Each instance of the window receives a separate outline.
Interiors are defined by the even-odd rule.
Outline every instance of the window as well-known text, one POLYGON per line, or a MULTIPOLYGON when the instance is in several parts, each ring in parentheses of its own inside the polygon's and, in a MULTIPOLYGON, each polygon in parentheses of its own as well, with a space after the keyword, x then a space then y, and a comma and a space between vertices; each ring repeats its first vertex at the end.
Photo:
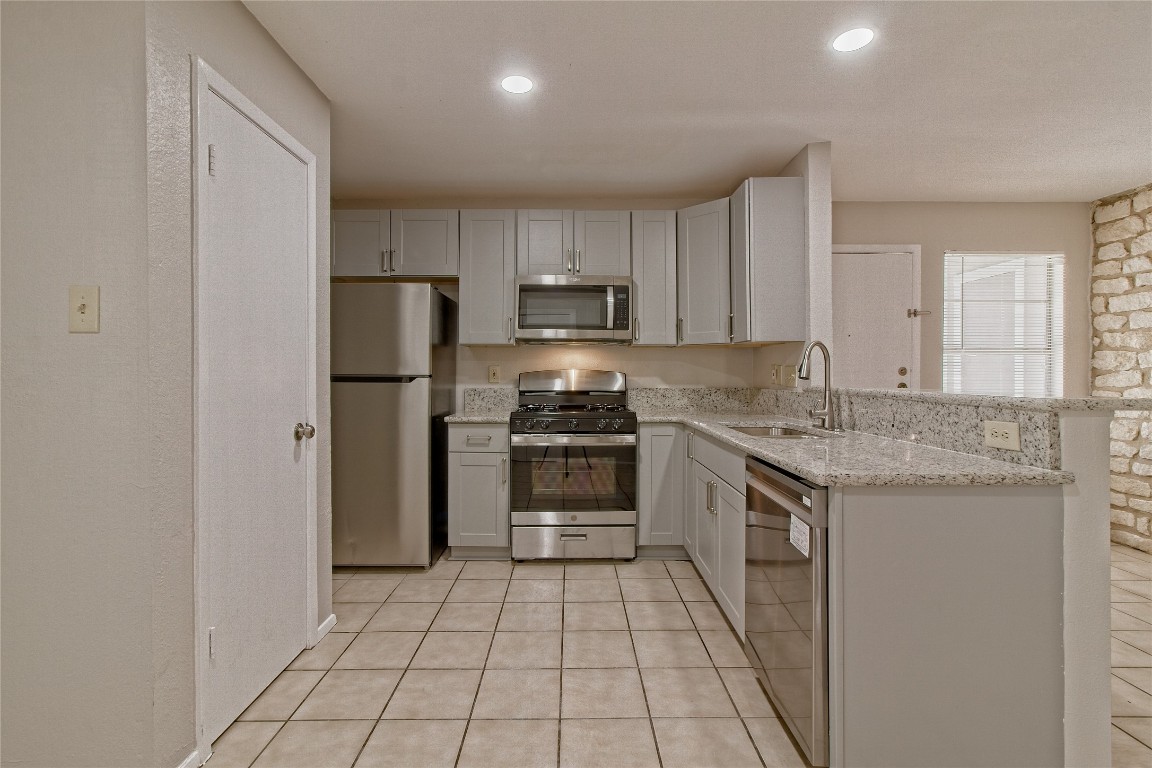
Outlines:
POLYGON ((943 335, 943 391, 956 393, 1043 397, 1062 396, 1063 366, 1063 254, 1043 253, 971 253, 945 252, 943 335))

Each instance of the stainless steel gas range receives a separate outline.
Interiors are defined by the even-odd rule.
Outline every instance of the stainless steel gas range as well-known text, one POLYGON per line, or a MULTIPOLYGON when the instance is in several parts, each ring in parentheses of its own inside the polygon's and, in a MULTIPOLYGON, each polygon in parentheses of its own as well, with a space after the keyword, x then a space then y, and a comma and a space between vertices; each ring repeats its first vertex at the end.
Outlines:
POLYGON ((636 414, 626 408, 626 375, 620 372, 570 369, 528 372, 519 375, 518 410, 510 415, 510 497, 512 558, 517 560, 606 558, 633 559, 636 554, 636 414))

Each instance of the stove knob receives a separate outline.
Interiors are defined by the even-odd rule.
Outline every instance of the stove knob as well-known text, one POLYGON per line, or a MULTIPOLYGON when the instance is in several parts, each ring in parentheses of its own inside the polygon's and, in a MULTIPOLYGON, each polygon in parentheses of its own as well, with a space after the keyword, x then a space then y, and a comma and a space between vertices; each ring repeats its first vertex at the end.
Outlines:
POLYGON ((538 421, 538 427, 542 430, 547 430, 552 423, 552 420, 544 420, 542 419, 538 421))
POLYGON ((614 419, 612 422, 613 429, 619 429, 623 424, 623 419, 614 419))
POLYGON ((600 431, 606 429, 608 424, 607 420, 602 419, 597 422, 597 427, 600 431))
POLYGON ((580 422, 576 419, 570 419, 569 422, 569 426, 571 430, 576 430, 580 422))

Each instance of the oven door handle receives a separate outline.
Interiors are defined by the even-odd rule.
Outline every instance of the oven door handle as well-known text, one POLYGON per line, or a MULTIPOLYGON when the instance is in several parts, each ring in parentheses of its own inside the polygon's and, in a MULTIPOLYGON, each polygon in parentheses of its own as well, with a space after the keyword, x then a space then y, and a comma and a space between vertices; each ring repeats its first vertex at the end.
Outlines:
POLYGON ((636 434, 514 434, 509 437, 511 445, 528 446, 543 446, 566 445, 589 446, 609 446, 636 445, 636 434))

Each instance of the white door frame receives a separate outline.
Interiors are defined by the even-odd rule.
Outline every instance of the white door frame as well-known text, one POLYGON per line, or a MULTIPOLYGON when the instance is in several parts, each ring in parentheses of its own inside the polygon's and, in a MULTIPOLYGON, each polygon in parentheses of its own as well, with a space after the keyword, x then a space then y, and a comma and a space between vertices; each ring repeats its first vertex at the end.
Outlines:
MULTIPOLYGON (((841 254, 874 255, 897 254, 910 254, 913 258, 913 302, 915 306, 908 309, 920 309, 921 295, 921 246, 908 244, 904 245, 867 245, 833 244, 831 251, 832 255, 841 254)), ((910 390, 919 390, 921 378, 921 338, 920 323, 916 322, 912 324, 912 358, 915 362, 911 372, 909 386, 910 390)))
MULTIPOLYGON (((205 209, 206 188, 198 182, 207 172, 208 154, 199 150, 200 122, 204 107, 212 94, 224 100, 307 167, 307 263, 308 284, 305 415, 306 423, 315 423, 316 409, 316 156, 283 129, 200 58, 192 55, 192 92, 191 96, 193 192, 192 213, 193 352, 193 478, 195 605, 195 719, 197 751, 195 765, 202 765, 211 754, 211 743, 204 743, 205 700, 208 652, 207 616, 207 571, 201 544, 204 539, 206 520, 201 509, 199 458, 200 445, 199 420, 200 374, 197 346, 199 331, 198 285, 202 257, 199 244, 204 241, 200 212, 205 209)), ((307 480, 306 516, 304 521, 307 558, 307 597, 301 608, 301 619, 306 625, 307 648, 314 646, 322 635, 318 626, 316 450, 307 450, 306 470, 307 480)))

